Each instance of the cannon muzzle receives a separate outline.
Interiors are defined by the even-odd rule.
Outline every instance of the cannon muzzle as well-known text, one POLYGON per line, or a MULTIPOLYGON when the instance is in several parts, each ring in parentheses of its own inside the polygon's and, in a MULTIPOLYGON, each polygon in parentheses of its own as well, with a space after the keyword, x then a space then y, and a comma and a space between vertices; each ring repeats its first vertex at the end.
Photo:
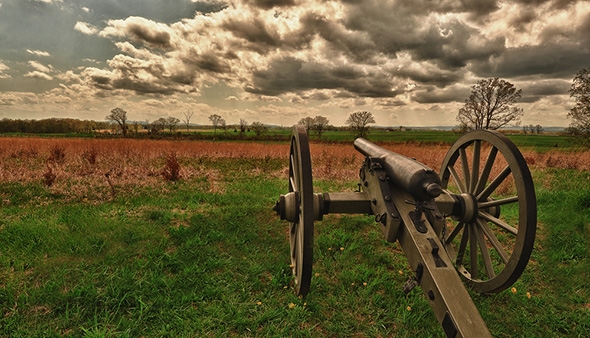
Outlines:
POLYGON ((409 193, 418 200, 423 201, 427 201, 438 197, 442 191, 440 177, 434 170, 423 164, 415 160, 397 153, 382 148, 362 138, 357 138, 354 143, 354 147, 364 155, 373 158, 380 158, 387 173, 394 184, 405 191, 409 193))

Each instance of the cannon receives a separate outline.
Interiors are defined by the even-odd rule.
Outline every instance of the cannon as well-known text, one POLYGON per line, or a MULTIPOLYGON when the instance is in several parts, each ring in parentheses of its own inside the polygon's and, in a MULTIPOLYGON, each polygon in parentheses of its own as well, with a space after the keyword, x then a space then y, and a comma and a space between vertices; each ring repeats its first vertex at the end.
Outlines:
POLYGON ((522 274, 529 260, 533 248, 536 229, 536 199, 532 177, 523 156, 513 142, 498 132, 479 130, 465 134, 454 143, 445 156, 439 174, 427 166, 415 160, 380 147, 362 138, 354 140, 354 147, 365 156, 359 172, 359 190, 354 192, 314 193, 309 142, 305 129, 301 126, 294 126, 290 144, 288 193, 281 196, 273 208, 281 219, 289 222, 290 255, 296 294, 302 297, 309 293, 311 284, 314 241, 314 222, 322 220, 324 215, 336 213, 372 215, 387 241, 400 243, 413 274, 402 287, 406 293, 419 285, 447 337, 485 337, 491 335, 465 286, 479 293, 497 293, 511 286, 522 274))

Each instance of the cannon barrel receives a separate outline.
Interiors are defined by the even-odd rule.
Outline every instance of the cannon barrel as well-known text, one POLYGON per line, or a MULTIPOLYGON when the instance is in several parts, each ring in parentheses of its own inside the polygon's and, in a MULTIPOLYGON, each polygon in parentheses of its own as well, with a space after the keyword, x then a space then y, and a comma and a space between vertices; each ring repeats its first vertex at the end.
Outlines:
POLYGON ((388 175, 394 184, 405 191, 409 193, 418 200, 423 201, 427 201, 438 197, 442 191, 440 177, 434 170, 423 164, 415 160, 397 153, 382 148, 362 138, 357 138, 354 142, 354 147, 362 154, 369 157, 381 159, 388 175))

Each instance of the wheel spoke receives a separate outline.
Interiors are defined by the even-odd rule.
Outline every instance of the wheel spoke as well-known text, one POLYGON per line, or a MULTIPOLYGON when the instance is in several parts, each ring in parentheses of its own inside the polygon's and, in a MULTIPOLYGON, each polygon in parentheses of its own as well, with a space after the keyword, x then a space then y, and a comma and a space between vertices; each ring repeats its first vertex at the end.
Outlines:
POLYGON ((489 154, 483 169, 480 177, 479 178, 478 183, 473 193, 477 194, 481 192, 485 186, 485 184, 486 184, 494 164, 498 150, 496 147, 492 147, 489 154))
MULTIPOLYGON (((495 277, 495 273, 493 267, 489 251, 487 247, 483 232, 478 229, 476 232, 477 238, 477 242, 478 242, 481 253, 481 255, 488 278, 491 279, 495 277)), ((473 227, 476 227, 475 223, 473 227)))
POLYGON ((298 162, 296 162, 296 158, 294 154, 291 154, 290 157, 290 170, 292 174, 289 179, 290 179, 290 181, 294 190, 293 191, 299 190, 298 181, 298 177, 294 174, 298 172, 298 169, 294 167, 294 164, 298 162))
POLYGON ((478 203, 478 208, 481 209, 485 209, 491 207, 504 205, 513 203, 518 202, 519 199, 518 196, 514 196, 510 197, 496 200, 494 200, 483 202, 478 203))
POLYGON ((470 257, 471 279, 478 279, 479 275, 478 271, 477 238, 478 234, 475 224, 469 224, 470 232, 469 230, 470 257))
POLYGON ((481 144, 481 140, 475 140, 473 149, 472 168, 470 178, 469 193, 475 193, 476 186, 478 182, 477 178, 479 175, 479 166, 480 158, 481 144))
POLYGON ((491 215, 487 212, 479 211, 478 216, 483 218, 488 221, 502 228, 507 231, 516 236, 518 232, 518 230, 510 225, 508 224, 504 221, 491 215))
POLYGON ((478 201, 487 199, 495 190, 508 176, 511 172, 510 166, 506 166, 502 172, 476 197, 478 201))
POLYGON ((460 148, 459 151, 460 156, 462 165, 462 169, 464 178, 465 186, 466 189, 469 189, 470 185, 470 177, 469 172, 468 159, 466 153, 465 148, 460 148))
POLYGON ((456 226, 453 230, 449 235, 449 237, 445 240, 445 244, 447 244, 451 243, 458 234, 463 227, 465 223, 461 222, 456 225, 456 226))
POLYGON ((502 246, 493 232, 489 227, 486 222, 478 218, 477 222, 480 227, 483 231, 493 247, 494 247, 505 265, 508 261, 508 255, 502 246))
POLYGON ((448 167, 450 173, 458 188, 460 193, 465 193, 466 191, 464 183, 460 178, 453 165, 448 167))
POLYGON ((294 177, 289 177, 289 182, 290 186, 289 188, 291 189, 290 192, 295 192, 300 190, 296 184, 294 177))
POLYGON ((461 240, 456 259, 456 265, 459 266, 463 264, 464 263, 462 263, 466 248, 468 240, 469 232, 469 226, 464 226, 463 229, 463 233, 461 237, 461 240))

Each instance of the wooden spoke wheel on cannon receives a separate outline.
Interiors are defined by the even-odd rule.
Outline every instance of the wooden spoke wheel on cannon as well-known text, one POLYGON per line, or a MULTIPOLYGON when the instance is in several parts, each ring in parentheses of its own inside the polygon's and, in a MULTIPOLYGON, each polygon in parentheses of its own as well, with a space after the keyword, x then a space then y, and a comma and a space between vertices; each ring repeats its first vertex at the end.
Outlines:
MULTIPOLYGON (((275 207, 275 211, 284 219, 289 222, 289 231, 291 266, 295 280, 295 290, 297 295, 304 296, 309 292, 312 274, 313 249, 314 241, 314 222, 315 218, 314 209, 314 200, 310 153, 307 133, 303 126, 295 126, 291 138, 289 164, 289 193, 281 196, 275 207)), ((317 204, 317 195, 315 199, 317 204)))
POLYGON ((451 148, 444 159, 440 172, 441 186, 450 195, 455 195, 462 205, 462 209, 459 214, 451 214, 453 221, 448 221, 446 230, 441 239, 457 269, 473 290, 482 293, 500 292, 514 283, 520 276, 528 263, 533 247, 536 229, 536 199, 532 178, 525 161, 518 149, 509 139, 500 133, 485 131, 475 131, 462 136, 451 148))

